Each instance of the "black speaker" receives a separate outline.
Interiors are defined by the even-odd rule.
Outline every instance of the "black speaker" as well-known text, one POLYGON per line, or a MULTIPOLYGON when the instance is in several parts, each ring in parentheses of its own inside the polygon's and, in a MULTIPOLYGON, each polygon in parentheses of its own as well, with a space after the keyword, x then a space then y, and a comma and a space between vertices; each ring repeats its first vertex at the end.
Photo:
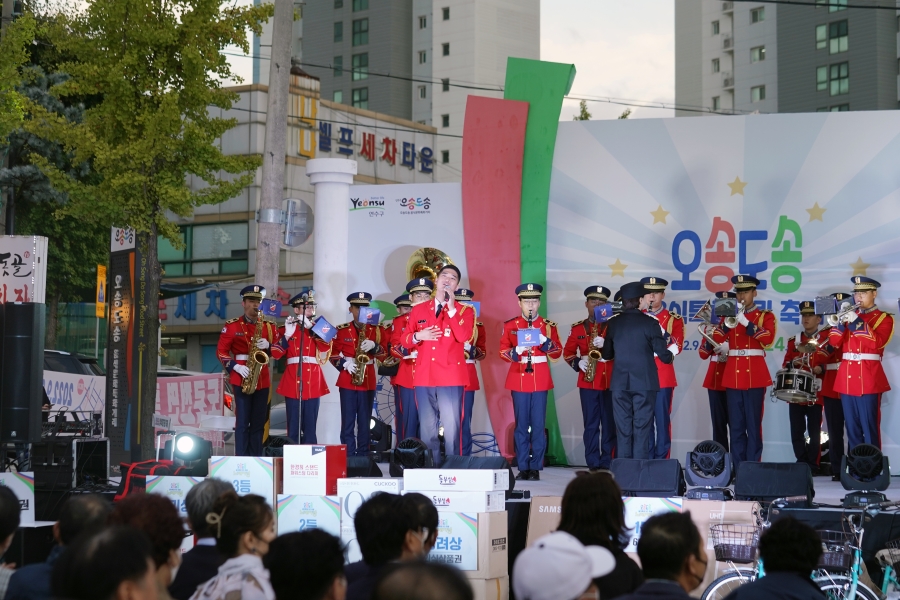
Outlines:
POLYGON ((681 497, 686 493, 686 483, 680 462, 676 459, 659 459, 651 460, 618 458, 611 461, 611 471, 622 492, 623 496, 630 497, 654 497, 658 498, 681 497))
POLYGON ((790 498, 788 506, 810 508, 815 494, 811 469, 807 463, 774 463, 745 461, 738 466, 734 490, 736 500, 745 500, 763 502, 770 502, 779 498, 790 498))
POLYGON ((506 458, 502 456, 490 456, 486 457, 468 456, 447 456, 440 468, 443 469, 484 469, 493 470, 506 469, 509 473, 509 491, 514 490, 515 480, 510 465, 506 458))
POLYGON ((379 478, 383 477, 383 473, 373 458, 369 456, 347 456, 347 477, 351 478, 356 477, 362 477, 379 478))
POLYGON ((0 442, 6 443, 11 442, 28 443, 41 441, 41 434, 43 357, 45 328, 45 305, 41 303, 5 303, 0 306, 0 322, 2 349, 0 356, 0 442))
POLYGON ((265 457, 283 457, 283 447, 286 445, 291 445, 297 443, 285 436, 274 436, 270 435, 264 444, 263 451, 265 457))

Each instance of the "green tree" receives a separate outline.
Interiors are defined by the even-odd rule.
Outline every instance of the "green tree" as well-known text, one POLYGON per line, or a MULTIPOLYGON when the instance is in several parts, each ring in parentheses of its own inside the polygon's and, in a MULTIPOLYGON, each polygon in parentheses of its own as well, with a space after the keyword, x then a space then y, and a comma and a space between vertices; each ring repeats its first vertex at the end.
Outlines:
POLYGON ((24 101, 16 90, 21 80, 20 68, 28 61, 28 47, 34 38, 36 23, 32 15, 26 14, 11 23, 3 27, 3 33, 0 39, 0 148, 5 146, 7 136, 20 125, 24 117, 24 101))
POLYGON ((581 100, 579 104, 579 114, 574 116, 572 120, 579 121, 591 120, 592 115, 587 108, 587 104, 586 100, 581 100))
POLYGON ((620 115, 617 119, 628 119, 632 113, 632 112, 631 108, 626 108, 620 115))
MULTIPOLYGON (((146 339, 157 339, 160 269, 157 256, 157 236, 181 245, 178 228, 166 215, 190 216, 197 205, 221 203, 239 194, 251 181, 261 161, 259 156, 224 155, 217 142, 237 121, 216 117, 217 109, 229 109, 237 95, 224 89, 223 82, 237 79, 222 51, 232 45, 249 52, 248 31, 261 35, 262 23, 272 15, 272 5, 241 7, 215 0, 93 0, 82 12, 59 16, 48 30, 49 41, 66 57, 58 69, 71 77, 51 89, 61 98, 97 94, 103 99, 84 111, 83 121, 74 123, 32 103, 33 117, 26 125, 30 132, 61 143, 72 155, 72 164, 91 163, 99 181, 80 181, 39 156, 33 158, 55 188, 67 194, 70 201, 57 214, 78 223, 91 219, 136 229, 138 246, 146 262, 137 278, 145 284, 148 301, 136 307, 147 326, 146 339), (203 183, 192 188, 187 183, 188 175, 203 183)), ((144 373, 138 393, 144 398, 155 397, 158 348, 154 342, 144 349, 144 373)), ((153 456, 152 402, 144 402, 139 416, 141 449, 144 458, 153 456)))

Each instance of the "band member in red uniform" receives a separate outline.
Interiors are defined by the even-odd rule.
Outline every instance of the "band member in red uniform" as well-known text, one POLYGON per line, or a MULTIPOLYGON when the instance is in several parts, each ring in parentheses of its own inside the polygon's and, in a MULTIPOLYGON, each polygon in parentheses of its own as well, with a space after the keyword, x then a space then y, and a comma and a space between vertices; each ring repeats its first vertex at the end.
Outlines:
POLYGON ((543 287, 535 283, 525 283, 516 288, 521 314, 505 323, 500 343, 500 357, 511 364, 508 372, 505 388, 511 391, 516 424, 514 434, 518 473, 515 479, 536 481, 540 478, 547 443, 544 436, 548 391, 554 387, 548 361, 557 361, 562 355, 563 350, 559 338, 556 323, 543 319, 538 313, 543 287), (538 346, 519 346, 518 331, 532 329, 538 330, 538 346))
POLYGON ((728 405, 728 423, 731 436, 730 450, 736 468, 743 460, 760 461, 763 449, 762 424, 765 390, 772 382, 765 360, 765 347, 774 343, 777 324, 772 311, 758 309, 754 301, 760 280, 748 275, 737 275, 731 278, 737 296, 739 312, 736 318, 728 320, 712 334, 717 343, 726 344, 728 359, 726 363, 723 383, 725 387, 728 405))
MULTIPOLYGON (((402 415, 400 391, 397 381, 399 373, 401 357, 394 350, 394 342, 395 328, 401 330, 406 321, 405 317, 413 307, 408 294, 404 293, 393 300, 398 314, 391 322, 387 322, 382 325, 383 329, 382 339, 387 343, 387 353, 388 357, 382 365, 380 375, 382 370, 392 372, 390 380, 394 396, 394 407, 395 427, 399 437, 402 432, 402 415), (388 361, 394 362, 394 365, 387 365, 388 361)), ((405 438, 400 436, 396 441, 400 441, 405 438)), ((399 340, 399 331, 396 332, 399 340)))
MULTIPOLYGON (((821 429, 823 405, 823 398, 820 389, 817 393, 815 402, 808 404, 790 403, 788 408, 791 439, 796 461, 808 463, 814 475, 818 473, 821 443, 821 429), (809 442, 805 441, 807 431, 809 436, 809 442)), ((819 347, 827 343, 828 331, 818 332, 822 320, 821 316, 816 314, 814 301, 802 301, 800 305, 801 323, 804 330, 788 340, 782 369, 798 369, 803 365, 802 354, 798 349, 798 345, 811 344, 816 348, 809 358, 809 365, 820 384, 823 378, 824 368, 819 364, 820 358, 817 353, 819 347)))
MULTIPOLYGON (((727 358, 727 346, 714 347, 708 339, 704 338, 698 349, 701 360, 709 360, 709 364, 703 387, 707 389, 712 423, 712 440, 719 443, 728 451, 729 449, 727 399, 723 380, 727 358)), ((716 298, 736 298, 734 292, 716 292, 716 298)), ((722 326, 721 317, 717 325, 722 326)))
POLYGON ((599 358, 594 361, 594 376, 591 382, 585 381, 585 373, 591 360, 588 355, 591 350, 598 352, 604 345, 607 323, 597 323, 594 318, 594 309, 601 304, 607 302, 611 293, 608 288, 601 286, 590 286, 584 290, 585 304, 588 315, 587 319, 574 323, 563 350, 563 359, 578 373, 577 383, 581 404, 585 431, 583 435, 586 463, 589 469, 609 469, 611 461, 615 456, 616 440, 615 422, 613 417, 612 394, 609 388, 609 381, 612 371, 613 363, 599 358))
POLYGON ((415 374, 415 387, 422 439, 432 451, 437 463, 441 463, 439 427, 443 427, 445 455, 459 455, 462 446, 461 429, 463 391, 469 380, 464 344, 471 339, 475 330, 475 310, 470 306, 456 302, 455 293, 460 284, 461 274, 456 265, 448 264, 439 269, 435 282, 435 298, 412 308, 402 341, 403 345, 409 351, 418 350, 415 374))
MULTIPOLYGON (((660 388, 655 399, 654 410, 655 437, 651 435, 650 459, 669 459, 671 449, 671 416, 673 396, 677 381, 673 362, 664 363, 657 356, 655 360, 657 366, 660 388)), ((641 281, 648 293, 649 308, 646 312, 657 319, 665 332, 667 346, 674 344, 682 349, 684 341, 684 323, 680 315, 671 313, 662 305, 668 281, 658 277, 644 277, 641 281)))
MULTIPOLYGON (((817 350, 818 363, 825 369, 822 387, 822 393, 826 426, 829 437, 829 459, 832 481, 840 481, 840 472, 842 459, 845 454, 845 422, 842 403, 840 395, 834 388, 837 374, 842 358, 842 352, 840 348, 835 348, 828 340, 826 335, 826 343, 817 350)), ((838 292, 830 295, 838 301, 839 306, 846 303, 849 308, 853 303, 853 297, 851 293, 838 292)), ((823 333, 830 333, 830 327, 823 329, 823 333)))
POLYGON ((849 448, 865 443, 881 448, 880 421, 880 402, 881 394, 891 389, 881 362, 885 347, 893 335, 894 321, 891 315, 878 309, 875 303, 880 283, 868 277, 855 276, 850 279, 854 286, 854 299, 859 308, 848 312, 843 315, 839 324, 829 332, 829 343, 842 352, 842 360, 833 389, 840 393, 845 417, 849 448))
MULTIPOLYGON (((462 435, 462 456, 470 456, 472 452, 472 437, 471 424, 475 393, 480 389, 477 369, 475 363, 484 359, 486 355, 485 329, 483 323, 476 321, 476 330, 472 338, 464 344, 466 355, 466 362, 469 375, 469 383, 464 390, 463 414, 461 423, 462 435)), ((471 303, 474 298, 474 292, 468 289, 460 288, 456 290, 456 300, 463 303, 471 303)))
POLYGON ((284 396, 287 421, 287 436, 296 444, 317 444, 316 426, 321 397, 330 391, 325 381, 321 366, 327 363, 331 350, 331 342, 326 342, 311 330, 315 322, 316 304, 314 290, 291 297, 290 303, 296 317, 289 317, 281 331, 282 335, 279 343, 272 347, 272 356, 277 359, 287 354, 287 365, 276 392, 284 396))
POLYGON ((434 285, 430 279, 420 278, 407 283, 406 288, 411 304, 410 311, 394 320, 394 330, 392 336, 392 353, 401 360, 396 381, 400 396, 400 403, 401 425, 398 436, 400 440, 411 437, 420 437, 419 414, 415 389, 415 370, 418 350, 410 350, 403 346, 402 339, 408 325, 408 319, 414 307, 430 300, 434 285))
POLYGON ((355 292, 347 297, 350 312, 353 317, 353 321, 337 326, 338 331, 332 342, 331 364, 341 371, 337 381, 340 397, 342 423, 340 437, 341 443, 347 445, 347 456, 368 456, 370 420, 372 414, 377 382, 375 367, 375 360, 383 360, 386 355, 381 337, 382 329, 378 324, 363 324, 358 321, 361 307, 368 307, 372 299, 371 294, 364 292, 355 292), (363 379, 357 386, 352 379, 360 367, 365 369, 363 379), (358 364, 357 357, 363 355, 369 358, 363 368, 358 364), (357 432, 354 437, 354 426, 357 432))
POLYGON ((268 364, 262 366, 255 391, 247 395, 240 389, 244 379, 250 376, 251 371, 247 364, 250 353, 259 350, 271 355, 271 345, 279 341, 278 329, 273 320, 262 317, 261 334, 253 349, 249 347, 257 329, 260 303, 266 294, 265 288, 254 284, 241 289, 243 316, 227 320, 221 332, 217 348, 217 357, 229 374, 229 381, 233 388, 235 403, 235 456, 263 456, 263 435, 268 416, 268 405, 270 381, 270 372, 268 364))

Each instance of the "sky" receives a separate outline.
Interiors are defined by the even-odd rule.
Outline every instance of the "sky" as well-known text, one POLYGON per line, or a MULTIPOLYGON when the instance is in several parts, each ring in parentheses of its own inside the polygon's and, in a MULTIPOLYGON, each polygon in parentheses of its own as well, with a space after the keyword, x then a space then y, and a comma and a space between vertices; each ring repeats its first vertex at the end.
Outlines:
MULTIPOLYGON (((541 60, 575 64, 577 73, 569 96, 596 96, 674 103, 674 2, 670 0, 541 0, 541 60)), ((615 119, 628 107, 600 102, 587 102, 593 119, 615 119)), ((661 118, 675 116, 672 109, 632 108, 631 118, 661 118)), ((570 120, 578 111, 578 100, 565 100, 560 120, 570 120)))

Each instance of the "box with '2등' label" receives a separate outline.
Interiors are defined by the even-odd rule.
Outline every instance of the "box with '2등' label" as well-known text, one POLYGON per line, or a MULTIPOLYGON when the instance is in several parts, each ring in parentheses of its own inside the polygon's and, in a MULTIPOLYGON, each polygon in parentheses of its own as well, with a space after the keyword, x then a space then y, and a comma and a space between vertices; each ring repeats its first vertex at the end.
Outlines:
POLYGON ((503 469, 491 470, 487 469, 412 469, 404 471, 404 489, 408 492, 424 492, 427 496, 430 492, 443 491, 482 492, 505 491, 509 489, 509 469, 503 469))
POLYGON ((286 533, 311 529, 320 529, 336 536, 341 535, 340 498, 333 496, 318 496, 278 495, 277 506, 277 526, 278 534, 282 535, 286 533))
MULTIPOLYGON (((430 492, 420 492, 430 499, 439 512, 454 512, 475 513, 498 512, 505 510, 505 492, 501 491, 493 492, 469 492, 447 491, 432 491, 430 492)), ((411 493, 406 491, 403 493, 411 493)))

